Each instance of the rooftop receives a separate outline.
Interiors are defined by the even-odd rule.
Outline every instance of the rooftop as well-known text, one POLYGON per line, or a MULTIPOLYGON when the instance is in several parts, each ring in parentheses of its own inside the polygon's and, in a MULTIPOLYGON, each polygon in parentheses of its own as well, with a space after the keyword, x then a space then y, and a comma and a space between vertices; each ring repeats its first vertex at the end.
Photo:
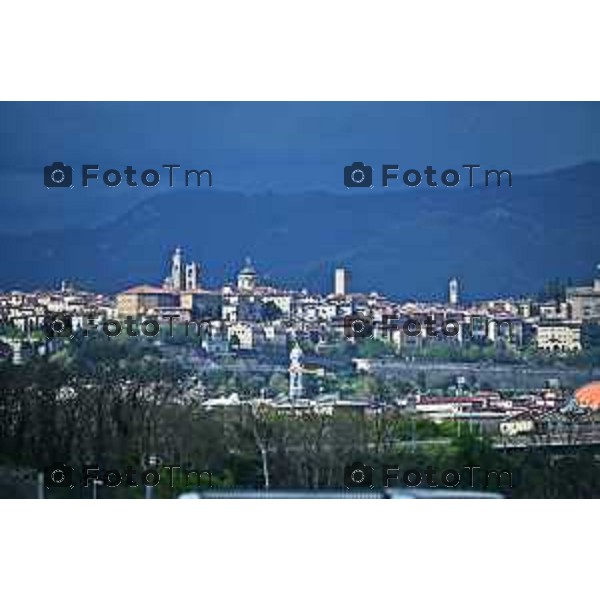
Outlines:
POLYGON ((172 295, 178 293, 174 290, 170 290, 165 288, 143 284, 128 289, 120 293, 120 295, 134 295, 149 294, 165 294, 172 295))

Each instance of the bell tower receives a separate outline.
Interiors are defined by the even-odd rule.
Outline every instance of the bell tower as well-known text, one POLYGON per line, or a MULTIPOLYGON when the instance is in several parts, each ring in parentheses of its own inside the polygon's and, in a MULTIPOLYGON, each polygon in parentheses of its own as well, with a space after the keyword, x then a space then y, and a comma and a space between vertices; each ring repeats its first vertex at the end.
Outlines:
POLYGON ((296 342, 290 353, 289 380, 289 397, 292 402, 303 397, 304 389, 303 391, 302 373, 303 369, 302 362, 303 353, 299 345, 296 342))
POLYGON ((183 257, 181 248, 177 247, 172 257, 171 279, 173 288, 177 290, 183 290, 185 286, 185 275, 183 263, 183 257))

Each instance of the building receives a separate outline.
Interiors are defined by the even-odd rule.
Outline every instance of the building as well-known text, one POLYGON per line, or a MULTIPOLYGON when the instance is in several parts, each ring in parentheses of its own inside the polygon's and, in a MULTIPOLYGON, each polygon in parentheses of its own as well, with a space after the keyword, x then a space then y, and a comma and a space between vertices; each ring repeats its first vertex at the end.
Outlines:
POLYGON ((281 312, 283 318, 288 319, 292 316, 293 311, 295 307, 294 302, 294 295, 291 293, 271 293, 262 297, 262 301, 265 305, 270 302, 274 304, 281 312))
POLYGON ((192 291, 200 288, 200 267, 198 263, 192 262, 185 264, 183 258, 183 253, 180 247, 177 247, 173 255, 172 254, 170 275, 165 281, 165 288, 181 291, 192 291))
POLYGON ((214 331, 212 328, 208 330, 208 334, 203 337, 201 344, 202 348, 209 354, 227 354, 229 351, 229 342, 225 336, 219 331, 214 331))
POLYGON ((524 414, 513 415, 500 423, 499 428, 499 433, 503 436, 515 436, 521 434, 532 434, 535 430, 535 424, 534 420, 529 413, 522 413, 524 414))
POLYGON ((575 391, 575 399, 578 405, 596 410, 600 407, 600 382, 596 381, 587 384, 575 391))
POLYGON ((160 316, 174 316, 178 318, 219 318, 221 310, 222 298, 219 292, 202 289, 200 285, 200 265, 194 262, 184 263, 182 248, 177 247, 171 258, 170 275, 165 279, 162 287, 147 285, 140 285, 129 289, 117 295, 117 313, 118 317, 142 315, 151 313, 160 316))
POLYGON ((566 302, 570 305, 572 318, 584 321, 593 321, 600 322, 600 272, 591 286, 568 287, 566 290, 566 302))
POLYGON ((563 302, 557 301, 555 302, 546 302, 540 303, 538 308, 540 320, 544 321, 555 320, 568 320, 571 316, 568 302, 563 302))
POLYGON ((334 291, 335 296, 345 296, 347 293, 347 287, 349 279, 349 275, 346 269, 342 268, 338 268, 335 270, 334 291))
POLYGON ((172 259, 170 282, 172 288, 178 290, 185 289, 185 275, 183 263, 183 257, 182 253, 181 248, 177 247, 173 256, 172 259))
POLYGON ((173 290, 147 285, 139 285, 131 288, 117 295, 117 313, 119 317, 135 316, 162 309, 167 309, 178 308, 180 304, 179 294, 173 290))
POLYGON ((180 305, 183 310, 187 311, 196 318, 209 319, 218 319, 221 315, 223 300, 220 293, 212 290, 202 290, 197 288, 193 291, 185 291, 180 294, 180 305))
POLYGON ((285 328, 275 325, 264 325, 263 330, 265 337, 265 341, 270 344, 274 346, 283 347, 287 344, 287 333, 285 328))
POLYGON ((185 290, 190 291, 195 290, 199 288, 199 277, 200 273, 199 264, 193 262, 185 265, 185 290))
POLYGON ((289 397, 291 401, 297 400, 303 397, 304 392, 302 379, 303 367, 302 363, 303 353, 299 345, 295 344, 290 353, 289 378, 289 397))
POLYGON ((519 347, 523 345, 525 336, 524 329, 524 323, 522 317, 507 315, 496 315, 492 318, 486 318, 487 338, 495 344, 503 344, 508 346, 519 347))
POLYGON ((254 350, 265 344, 265 333, 263 327, 255 323, 237 322, 227 326, 227 338, 231 347, 243 350, 254 350))
POLYGON ((448 296, 449 304, 453 306, 458 305, 459 301, 459 284, 457 278, 451 278, 448 284, 448 296))
POLYGON ((548 321, 546 322, 540 322, 537 326, 537 332, 536 341, 538 349, 556 352, 576 352, 581 351, 582 347, 581 342, 581 322, 577 321, 548 321))
POLYGON ((245 267, 239 272, 237 279, 237 286, 240 291, 246 292, 250 292, 254 290, 256 286, 257 280, 257 272, 253 266, 250 258, 247 258, 245 267))
POLYGON ((226 291, 222 297, 221 317, 223 321, 230 323, 246 321, 260 321, 263 310, 263 305, 255 296, 248 293, 237 294, 226 291))
POLYGON ((415 351, 424 347, 426 335, 426 328, 421 328, 417 335, 412 335, 412 329, 404 325, 408 319, 404 319, 399 319, 394 327, 389 329, 390 338, 392 343, 397 350, 406 351, 404 350, 415 351))

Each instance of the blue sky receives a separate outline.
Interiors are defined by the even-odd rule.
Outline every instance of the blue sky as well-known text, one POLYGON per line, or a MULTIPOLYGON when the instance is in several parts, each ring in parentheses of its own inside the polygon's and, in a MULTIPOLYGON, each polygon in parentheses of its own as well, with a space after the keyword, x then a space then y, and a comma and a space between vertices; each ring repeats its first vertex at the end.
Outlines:
POLYGON ((600 159, 600 104, 594 103, 156 103, 0 103, 0 222, 2 231, 36 230, 111 218, 159 190, 122 187, 111 189, 99 185, 93 190, 45 190, 41 177, 43 166, 58 159, 68 164, 99 163, 102 168, 124 168, 128 163, 139 169, 174 161, 191 168, 211 168, 218 189, 293 191, 311 189, 344 192, 340 185, 341 167, 355 160, 376 164, 391 162, 406 168, 451 168, 471 161, 493 168, 507 168, 516 173, 536 172, 600 159))

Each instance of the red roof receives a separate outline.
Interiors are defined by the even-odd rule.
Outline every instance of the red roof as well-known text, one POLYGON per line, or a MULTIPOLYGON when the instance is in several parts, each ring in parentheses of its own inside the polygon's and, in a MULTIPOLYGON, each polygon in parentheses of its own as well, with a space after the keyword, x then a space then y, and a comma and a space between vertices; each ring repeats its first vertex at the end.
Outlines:
POLYGON ((432 397, 422 398, 416 404, 439 404, 464 403, 483 402, 485 398, 477 397, 459 397, 451 396, 447 397, 440 396, 436 397, 432 397))
POLYGON ((576 400, 579 405, 586 406, 595 409, 600 408, 600 382, 596 381, 597 382, 591 382, 575 391, 575 396, 576 400))

